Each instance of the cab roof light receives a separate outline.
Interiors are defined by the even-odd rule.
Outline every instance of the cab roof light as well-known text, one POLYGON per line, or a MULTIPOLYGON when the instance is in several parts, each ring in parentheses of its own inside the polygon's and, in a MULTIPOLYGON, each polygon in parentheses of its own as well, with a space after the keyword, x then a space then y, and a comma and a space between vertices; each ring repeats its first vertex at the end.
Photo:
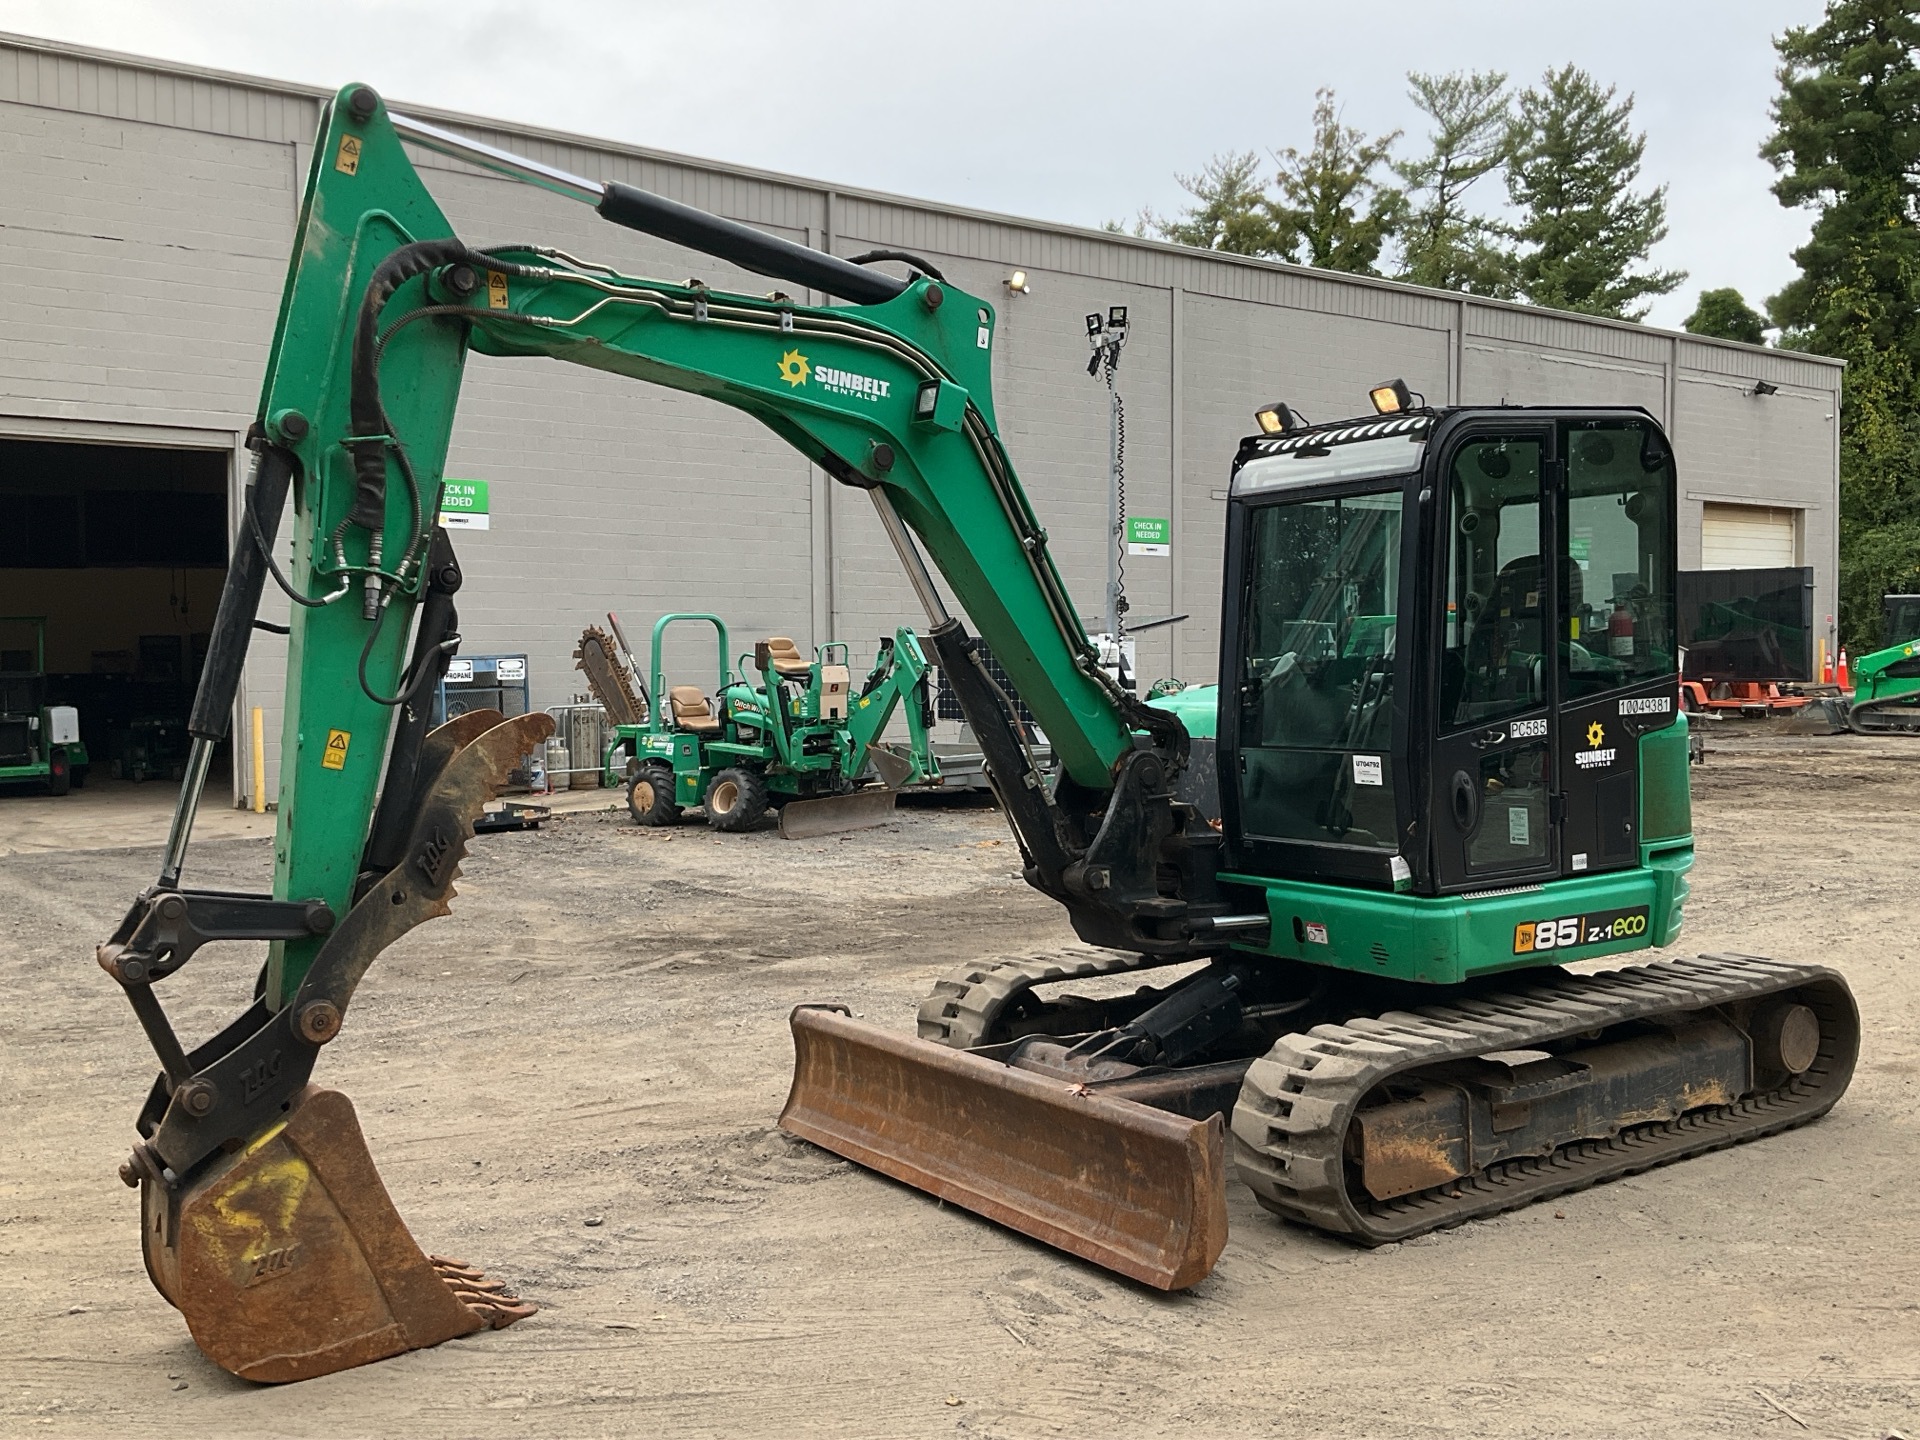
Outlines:
POLYGON ((1262 432, 1268 435, 1277 435, 1301 428, 1306 424, 1305 419, 1284 402, 1277 401, 1256 411, 1255 418, 1262 432))
POLYGON ((1396 378, 1391 381, 1375 386, 1369 391, 1371 401, 1376 411, 1381 414, 1398 414, 1413 408, 1414 396, 1402 378, 1396 378))

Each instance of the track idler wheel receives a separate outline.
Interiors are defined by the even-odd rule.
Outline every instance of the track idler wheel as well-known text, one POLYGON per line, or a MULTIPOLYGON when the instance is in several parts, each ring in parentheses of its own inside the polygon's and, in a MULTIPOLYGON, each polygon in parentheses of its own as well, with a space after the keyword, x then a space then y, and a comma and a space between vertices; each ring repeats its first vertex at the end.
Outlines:
POLYGON ((339 1092, 309 1085, 296 1100, 284 1123, 180 1190, 171 1191, 152 1178, 142 1180, 144 1247, 149 1271, 162 1294, 182 1312, 196 1345, 214 1362, 241 1378, 266 1383, 309 1379, 525 1318, 536 1310, 472 1267, 423 1253, 398 1215, 374 1167, 351 1103, 339 1092))

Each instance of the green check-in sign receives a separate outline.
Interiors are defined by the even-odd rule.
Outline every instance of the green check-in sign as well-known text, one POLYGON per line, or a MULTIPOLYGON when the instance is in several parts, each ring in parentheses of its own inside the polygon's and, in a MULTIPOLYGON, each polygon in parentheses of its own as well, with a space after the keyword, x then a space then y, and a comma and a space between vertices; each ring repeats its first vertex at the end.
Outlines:
POLYGON ((1171 528, 1168 518, 1129 517, 1127 521, 1127 546, 1129 555, 1146 555, 1169 556, 1171 552, 1171 528))
POLYGON ((467 528, 485 530, 490 528, 489 482, 485 480, 465 480, 447 479, 443 483, 440 517, 442 525, 448 528, 467 528))

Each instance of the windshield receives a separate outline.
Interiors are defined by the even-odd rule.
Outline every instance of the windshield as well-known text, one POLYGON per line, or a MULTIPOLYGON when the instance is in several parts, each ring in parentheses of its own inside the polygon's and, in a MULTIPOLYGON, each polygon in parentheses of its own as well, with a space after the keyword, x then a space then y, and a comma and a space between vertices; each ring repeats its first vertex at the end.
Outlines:
POLYGON ((1244 671, 1241 677, 1242 823, 1248 835, 1393 849, 1396 843, 1393 774, 1386 754, 1391 741, 1401 566, 1403 498, 1397 490, 1261 506, 1250 514, 1250 582, 1242 647, 1244 671))
POLYGON ((1885 632, 1882 639, 1883 646, 1899 645, 1920 638, 1920 595, 1890 595, 1885 598, 1885 632))

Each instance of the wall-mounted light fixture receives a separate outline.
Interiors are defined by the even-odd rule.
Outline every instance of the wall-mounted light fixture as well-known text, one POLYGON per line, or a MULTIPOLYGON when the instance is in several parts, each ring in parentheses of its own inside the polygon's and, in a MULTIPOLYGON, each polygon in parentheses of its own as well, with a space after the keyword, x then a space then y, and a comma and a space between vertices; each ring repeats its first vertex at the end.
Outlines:
POLYGON ((1778 393, 1778 386, 1762 380, 1756 380, 1752 389, 1748 392, 1750 396, 1757 397, 1771 396, 1778 393))
POLYGON ((1028 274, 1024 270, 1016 269, 1009 274, 1005 281, 1005 285, 1010 292, 1023 295, 1030 294, 1031 290, 1028 274))

